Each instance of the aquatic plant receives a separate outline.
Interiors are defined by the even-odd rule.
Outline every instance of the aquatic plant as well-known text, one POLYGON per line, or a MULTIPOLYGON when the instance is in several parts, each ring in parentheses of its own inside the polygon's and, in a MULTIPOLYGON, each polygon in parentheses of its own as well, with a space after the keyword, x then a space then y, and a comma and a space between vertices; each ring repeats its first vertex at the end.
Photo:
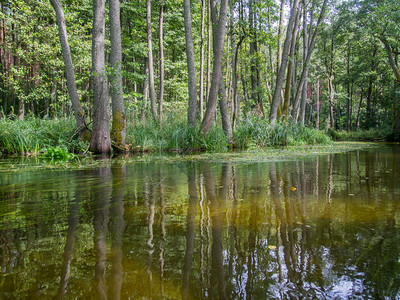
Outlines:
POLYGON ((70 153, 66 147, 62 147, 59 146, 55 147, 50 147, 46 148, 44 155, 44 157, 51 158, 51 159, 70 160, 76 158, 76 155, 72 153, 70 153))

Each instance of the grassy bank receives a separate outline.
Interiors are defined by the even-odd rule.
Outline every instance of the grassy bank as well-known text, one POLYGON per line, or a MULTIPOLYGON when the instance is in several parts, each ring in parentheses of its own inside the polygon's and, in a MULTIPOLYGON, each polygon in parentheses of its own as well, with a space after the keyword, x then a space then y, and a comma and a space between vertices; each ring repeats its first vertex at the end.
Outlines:
MULTIPOLYGON (((71 119, 43 120, 33 117, 28 117, 23 121, 4 118, 0 121, 0 152, 7 154, 16 154, 27 155, 46 154, 54 156, 59 155, 63 156, 69 153, 80 153, 85 151, 88 145, 80 141, 75 132, 75 121, 71 119)), ((181 121, 171 118, 166 119, 162 128, 151 122, 139 123, 135 125, 127 123, 126 142, 132 152, 225 152, 230 149, 223 131, 220 127, 214 125, 206 138, 199 129, 187 126, 186 121, 181 121)), ((330 144, 331 140, 324 132, 294 124, 283 122, 277 123, 275 127, 271 126, 267 120, 254 118, 243 120, 234 132, 234 149, 248 149, 281 146, 294 146, 324 144, 330 144)))
POLYGON ((392 132, 391 128, 387 127, 387 128, 378 128, 366 130, 350 131, 338 131, 330 128, 327 132, 331 139, 335 141, 384 141, 392 132))

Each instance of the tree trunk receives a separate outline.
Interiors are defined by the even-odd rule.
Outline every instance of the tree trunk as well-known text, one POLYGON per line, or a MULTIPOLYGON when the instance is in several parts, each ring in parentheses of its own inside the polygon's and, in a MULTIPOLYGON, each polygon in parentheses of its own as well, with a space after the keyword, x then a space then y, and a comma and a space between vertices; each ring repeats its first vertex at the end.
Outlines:
POLYGON ((289 21, 287 28, 286 40, 284 44, 280 67, 278 73, 271 107, 270 116, 271 125, 274 126, 276 122, 278 110, 279 102, 280 104, 281 90, 283 85, 284 77, 288 60, 288 57, 293 35, 295 17, 297 13, 299 5, 299 0, 294 0, 293 7, 292 5, 289 21))
POLYGON ((59 0, 50 0, 53 7, 56 13, 56 16, 59 33, 60 41, 62 48, 62 53, 65 66, 65 70, 67 82, 68 93, 70 97, 77 125, 77 130, 82 140, 86 141, 90 141, 90 132, 88 128, 87 128, 84 111, 80 102, 76 84, 75 79, 75 74, 72 61, 71 54, 69 46, 65 22, 64 12, 59 0))
POLYGON ((316 129, 319 130, 320 116, 320 102, 319 104, 320 98, 320 83, 319 79, 317 79, 316 94, 316 129))
POLYGON ((226 19, 227 19, 227 5, 228 0, 221 0, 219 17, 218 26, 214 32, 214 48, 215 49, 214 56, 214 61, 213 68, 212 79, 209 96, 207 103, 206 113, 202 123, 201 129, 206 136, 211 128, 211 124, 216 110, 218 94, 222 77, 222 63, 224 43, 226 19))
POLYGON ((295 53, 297 41, 298 25, 300 11, 298 11, 295 20, 293 38, 291 43, 290 54, 290 58, 291 58, 288 63, 286 83, 284 97, 284 101, 282 113, 286 118, 287 120, 290 98, 290 94, 292 79, 292 74, 293 62, 295 57, 295 53))
POLYGON ((280 68, 282 52, 282 41, 283 37, 282 32, 282 28, 284 12, 284 8, 285 0, 281 0, 280 5, 280 12, 278 30, 278 42, 277 61, 277 67, 276 69, 278 74, 280 68))
POLYGON ((164 88, 164 79, 165 75, 164 58, 164 49, 163 45, 164 41, 163 27, 164 15, 164 0, 162 0, 161 3, 160 7, 159 26, 159 40, 160 62, 160 85, 159 106, 159 120, 160 126, 162 126, 163 118, 163 110, 164 88))
POLYGON ((333 104, 334 96, 333 79, 333 75, 331 75, 328 79, 329 100, 329 114, 330 126, 331 128, 335 128, 334 125, 333 104))
POLYGON ((255 21, 255 16, 254 9, 255 1, 251 0, 249 4, 249 15, 250 37, 250 57, 251 63, 250 61, 251 89, 251 97, 254 103, 253 104, 256 108, 259 103, 259 96, 257 82, 258 84, 257 77, 258 70, 257 65, 257 35, 255 21))
MULTIPOLYGON (((316 41, 318 33, 319 27, 324 17, 327 3, 327 0, 324 0, 319 17, 318 21, 312 36, 307 47, 307 53, 305 61, 303 63, 303 68, 300 79, 299 83, 297 86, 296 94, 294 102, 294 105, 292 113, 292 117, 297 121, 298 115, 298 109, 301 92, 307 80, 308 76, 308 64, 309 64, 316 41)), ((305 107, 304 105, 304 109, 305 111, 305 107)))
POLYGON ((158 120, 156 104, 156 96, 154 78, 154 68, 153 55, 152 44, 151 21, 151 0, 147 0, 146 3, 146 10, 147 30, 147 34, 148 52, 148 56, 149 78, 149 88, 150 94, 151 108, 154 121, 157 122, 158 120))
MULTIPOLYGON (((306 1, 304 0, 303 21, 303 67, 305 70, 305 77, 302 92, 301 108, 300 112, 301 116, 301 123, 304 127, 305 122, 305 118, 306 106, 307 99, 308 79, 308 65, 306 61, 309 50, 308 29, 307 20, 307 16, 306 1)), ((311 11, 311 16, 313 13, 313 11, 311 11)))
POLYGON ((200 56, 201 54, 200 61, 200 91, 199 102, 200 118, 203 119, 204 109, 204 53, 204 39, 205 19, 205 4, 206 0, 201 0, 202 5, 201 10, 201 33, 200 56))
POLYGON ((208 0, 207 13, 208 20, 207 21, 207 73, 206 92, 206 98, 208 102, 211 83, 211 9, 210 0, 208 0))
POLYGON ((347 90, 346 109, 346 129, 348 132, 351 131, 351 103, 352 97, 351 92, 352 94, 352 89, 350 81, 350 54, 351 56, 350 47, 350 39, 348 42, 347 48, 348 46, 347 53, 347 61, 346 65, 347 81, 346 86, 347 84, 347 90))
MULTIPOLYGON (((233 139, 232 126, 229 112, 227 102, 225 83, 222 72, 222 62, 221 64, 221 68, 219 92, 219 103, 223 130, 226 135, 228 139, 228 143, 233 146, 233 139)), ((216 2, 217 1, 213 0, 211 7, 211 16, 213 27, 213 52, 215 58, 218 50, 217 46, 219 42, 216 40, 218 27, 219 27, 218 22, 218 12, 216 2)), ((224 40, 225 36, 223 36, 223 41, 222 47, 224 47, 224 40)), ((225 22, 224 25, 225 27, 225 22)))
MULTIPOLYGON (((382 36, 383 37, 379 37, 379 38, 384 45, 386 52, 388 56, 389 63, 394 73, 396 80, 397 85, 400 85, 400 72, 396 61, 393 56, 393 54, 388 41, 382 36)), ((400 133, 400 105, 397 113, 397 117, 395 121, 395 125, 392 132, 396 134, 400 133)))
POLYGON ((93 127, 89 150, 98 154, 107 154, 111 152, 111 145, 109 125, 110 119, 109 102, 109 98, 107 82, 107 77, 105 67, 105 54, 104 50, 105 42, 105 5, 104 0, 93 0, 93 21, 92 44, 92 61, 93 83, 94 104, 93 127))
POLYGON ((111 136, 114 144, 113 146, 115 151, 126 151, 125 147, 126 125, 126 118, 124 104, 122 80, 122 57, 121 36, 120 13, 119 0, 109 0, 110 33, 111 45, 111 54, 110 52, 111 67, 113 70, 111 80, 112 113, 112 125, 111 136))
POLYGON ((191 21, 190 0, 184 0, 184 20, 185 30, 186 52, 187 59, 188 77, 188 91, 189 95, 188 116, 188 124, 196 128, 196 119, 197 97, 197 88, 196 69, 194 55, 194 46, 193 41, 191 21))

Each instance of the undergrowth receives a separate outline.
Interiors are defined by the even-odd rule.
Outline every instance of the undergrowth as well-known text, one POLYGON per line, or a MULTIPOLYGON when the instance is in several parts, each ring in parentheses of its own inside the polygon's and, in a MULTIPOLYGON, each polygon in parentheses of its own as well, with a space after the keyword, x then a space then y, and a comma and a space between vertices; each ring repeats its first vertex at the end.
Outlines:
MULTIPOLYGON (((4 118, 0 120, 0 152, 10 154, 36 154, 41 153, 51 158, 68 157, 68 153, 80 153, 87 149, 88 144, 81 142, 78 136, 74 136, 76 125, 74 119, 42 120, 35 117, 28 117, 23 121, 4 118)), ((195 128, 188 126, 185 119, 177 117, 170 116, 165 118, 162 127, 149 120, 135 125, 128 123, 126 133, 126 143, 132 152, 164 152, 168 151, 191 152, 225 152, 229 150, 227 139, 222 129, 218 126, 212 126, 207 138, 200 130, 199 125, 195 128)), ((293 146, 319 144, 329 144, 331 140, 324 132, 309 128, 291 122, 279 121, 273 128, 267 119, 253 117, 241 121, 234 132, 234 148, 239 149, 247 149, 253 147, 284 146, 293 146)))
POLYGON ((377 129, 377 128, 367 130, 349 131, 351 132, 345 131, 338 131, 331 128, 329 128, 327 132, 327 133, 333 140, 340 141, 374 141, 385 140, 386 137, 390 135, 392 129, 388 128, 381 128, 377 129))
POLYGON ((7 154, 36 154, 40 152, 46 152, 46 149, 50 147, 65 147, 70 153, 79 153, 85 148, 85 144, 79 140, 79 136, 74 136, 76 125, 75 121, 71 119, 43 120, 35 117, 28 117, 24 120, 14 120, 7 118, 0 119, 0 151, 7 154))
POLYGON ((293 122, 287 122, 283 120, 279 121, 272 127, 268 119, 259 119, 254 117, 242 121, 235 131, 234 136, 236 147, 244 149, 248 148, 253 144, 260 147, 277 146, 294 146, 303 145, 324 144, 328 144, 332 141, 324 132, 313 128, 309 128, 293 122))

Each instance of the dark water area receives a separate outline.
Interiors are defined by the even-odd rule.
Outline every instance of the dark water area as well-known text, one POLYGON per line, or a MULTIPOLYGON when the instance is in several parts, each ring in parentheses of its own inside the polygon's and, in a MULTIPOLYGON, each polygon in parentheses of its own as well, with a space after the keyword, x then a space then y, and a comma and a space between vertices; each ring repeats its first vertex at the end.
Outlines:
POLYGON ((109 166, 82 170, 35 170, 0 173, 0 299, 279 299, 400 299, 400 145, 384 145, 380 147, 339 154, 311 156, 295 160, 246 164, 193 162, 136 162, 125 164, 113 160, 109 166))

